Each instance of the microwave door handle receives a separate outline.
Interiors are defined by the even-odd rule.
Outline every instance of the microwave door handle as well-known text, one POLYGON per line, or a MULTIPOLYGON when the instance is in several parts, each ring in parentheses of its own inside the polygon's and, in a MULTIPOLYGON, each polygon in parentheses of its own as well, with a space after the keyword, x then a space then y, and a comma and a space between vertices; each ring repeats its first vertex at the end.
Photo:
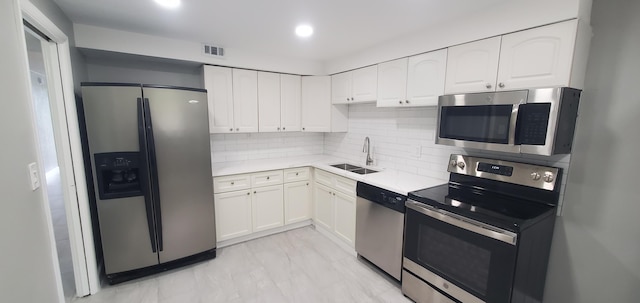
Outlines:
POLYGON ((518 103, 513 105, 512 111, 509 124, 509 145, 514 146, 514 145, 518 145, 517 140, 518 140, 517 135, 518 120, 520 108, 521 103, 518 103))
POLYGON ((438 220, 472 232, 486 236, 515 246, 517 242, 517 234, 509 231, 505 230, 467 218, 421 203, 410 200, 407 200, 406 207, 438 220))

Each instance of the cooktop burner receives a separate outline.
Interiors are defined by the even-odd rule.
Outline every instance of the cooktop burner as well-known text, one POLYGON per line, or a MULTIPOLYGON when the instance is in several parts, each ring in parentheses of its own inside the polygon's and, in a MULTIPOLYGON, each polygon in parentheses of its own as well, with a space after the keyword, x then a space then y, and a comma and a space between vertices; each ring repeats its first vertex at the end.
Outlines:
POLYGON ((409 199, 478 221, 515 232, 520 231, 550 215, 555 215, 559 194, 559 184, 560 170, 556 168, 490 159, 484 159, 458 155, 452 155, 449 169, 450 173, 450 183, 408 193, 409 199))

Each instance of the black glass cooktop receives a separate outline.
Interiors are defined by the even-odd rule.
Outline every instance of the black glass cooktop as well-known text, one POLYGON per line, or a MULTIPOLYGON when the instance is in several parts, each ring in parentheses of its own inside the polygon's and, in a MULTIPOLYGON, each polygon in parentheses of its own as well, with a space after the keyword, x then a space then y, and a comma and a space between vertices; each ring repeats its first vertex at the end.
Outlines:
POLYGON ((409 199, 419 202, 485 223, 511 231, 518 232, 550 215, 555 215, 556 209, 554 205, 537 202, 521 197, 515 197, 479 188, 457 184, 451 183, 408 193, 409 199))

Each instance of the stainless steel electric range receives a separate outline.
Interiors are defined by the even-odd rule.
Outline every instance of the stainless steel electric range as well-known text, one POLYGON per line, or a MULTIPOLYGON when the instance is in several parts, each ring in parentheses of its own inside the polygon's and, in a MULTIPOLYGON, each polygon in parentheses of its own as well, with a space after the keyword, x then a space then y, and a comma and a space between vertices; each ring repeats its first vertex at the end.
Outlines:
POLYGON ((450 178, 448 184, 438 186, 409 193, 406 205, 402 282, 402 292, 416 302, 463 302, 467 303, 484 302, 498 303, 509 302, 541 302, 542 298, 560 188, 561 170, 558 168, 451 154, 449 166, 450 178))

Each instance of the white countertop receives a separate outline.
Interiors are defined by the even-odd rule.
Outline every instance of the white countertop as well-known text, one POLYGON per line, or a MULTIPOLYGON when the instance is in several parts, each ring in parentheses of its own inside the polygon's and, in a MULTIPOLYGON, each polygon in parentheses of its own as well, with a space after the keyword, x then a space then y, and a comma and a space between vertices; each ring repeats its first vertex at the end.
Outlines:
POLYGON ((299 167, 309 166, 320 169, 345 177, 358 181, 360 181, 404 195, 412 191, 435 186, 446 183, 446 181, 428 177, 416 175, 391 169, 387 169, 373 166, 369 167, 336 157, 320 155, 316 156, 312 156, 272 159, 239 161, 219 163, 213 163, 212 168, 213 177, 256 172, 299 167), (347 163, 377 170, 380 172, 364 175, 362 175, 350 172, 330 166, 331 164, 347 163))

